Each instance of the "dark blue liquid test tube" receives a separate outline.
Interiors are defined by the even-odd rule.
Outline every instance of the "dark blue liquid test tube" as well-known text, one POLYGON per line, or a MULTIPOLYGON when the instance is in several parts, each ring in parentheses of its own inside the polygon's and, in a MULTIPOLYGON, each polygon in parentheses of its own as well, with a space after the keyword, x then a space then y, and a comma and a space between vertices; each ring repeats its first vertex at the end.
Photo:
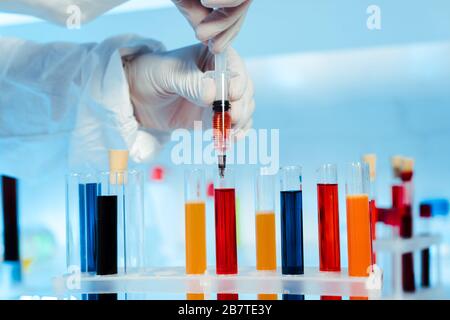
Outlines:
MULTIPOLYGON (((96 251, 97 273, 99 275, 108 275, 117 274, 118 270, 118 252, 117 225, 118 199, 116 195, 104 196, 97 196, 97 209, 96 232, 96 251)), ((98 300, 117 300, 118 297, 116 293, 110 294, 98 294, 98 300)))
POLYGON ((11 280, 16 283, 20 282, 22 277, 20 257, 19 238, 19 222, 18 213, 19 209, 18 202, 18 180, 14 178, 6 176, 1 176, 1 193, 3 213, 3 244, 4 242, 3 264, 8 264, 11 268, 11 280))
MULTIPOLYGON (((79 200, 80 242, 81 272, 88 272, 95 273, 97 269, 96 266, 96 227, 97 205, 97 197, 100 193, 100 184, 94 183, 88 183, 86 184, 79 184, 79 200)), ((97 300, 97 295, 93 294, 82 294, 82 300, 97 300)))
MULTIPOLYGON (((286 167, 280 169, 281 195, 280 201, 281 209, 281 234, 282 256, 282 274, 287 275, 304 275, 303 235, 302 206, 302 192, 301 167, 293 166, 295 167, 286 167)), ((304 300, 304 295, 283 294, 283 300, 304 300)))

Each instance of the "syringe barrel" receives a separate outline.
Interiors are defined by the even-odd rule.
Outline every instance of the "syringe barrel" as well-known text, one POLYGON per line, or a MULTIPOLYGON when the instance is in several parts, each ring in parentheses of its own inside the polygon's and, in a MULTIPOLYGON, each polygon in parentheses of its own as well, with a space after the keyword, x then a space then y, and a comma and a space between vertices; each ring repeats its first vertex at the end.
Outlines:
POLYGON ((228 100, 229 90, 229 73, 227 70, 227 59, 226 50, 222 53, 215 55, 215 71, 216 93, 216 101, 224 101, 228 100))
MULTIPOLYGON (((224 154, 224 152, 228 149, 229 145, 229 141, 231 132, 231 117, 230 113, 227 109, 225 112, 214 111, 213 120, 213 129, 215 148, 220 154, 224 154)), ((217 105, 222 103, 218 102, 214 104, 217 105)))

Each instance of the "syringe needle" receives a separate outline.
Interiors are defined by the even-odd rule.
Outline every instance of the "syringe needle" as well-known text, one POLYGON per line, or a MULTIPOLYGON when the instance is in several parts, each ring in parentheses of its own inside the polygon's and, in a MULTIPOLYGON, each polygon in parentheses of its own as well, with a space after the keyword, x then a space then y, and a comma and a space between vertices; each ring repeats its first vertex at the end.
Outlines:
POLYGON ((226 165, 226 155, 219 155, 218 158, 218 163, 219 173, 222 178, 224 177, 226 165))

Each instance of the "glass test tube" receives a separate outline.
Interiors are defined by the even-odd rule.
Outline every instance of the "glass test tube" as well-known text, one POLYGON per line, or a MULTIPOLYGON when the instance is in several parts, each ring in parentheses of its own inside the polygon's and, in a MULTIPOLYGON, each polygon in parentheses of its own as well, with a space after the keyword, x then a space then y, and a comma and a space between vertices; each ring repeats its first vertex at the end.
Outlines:
MULTIPOLYGON (((392 201, 392 211, 390 215, 392 222, 391 221, 392 229, 392 237, 397 239, 400 235, 400 221, 404 207, 405 190, 401 180, 401 170, 403 159, 403 157, 398 155, 391 158, 391 163, 393 180, 391 189, 392 201)), ((401 259, 397 259, 397 256, 394 252, 392 255, 392 281, 394 292, 399 293, 402 291, 403 286, 402 281, 403 281, 401 271, 402 263, 401 259)))
MULTIPOLYGON (((421 284, 422 288, 430 288, 430 248, 426 248, 421 250, 421 284)), ((422 231, 424 235, 429 236, 431 228, 430 224, 432 215, 432 210, 430 205, 426 204, 420 204, 420 214, 421 220, 420 222, 422 226, 422 231)))
MULTIPOLYGON (((302 169, 299 165, 280 168, 280 183, 281 191, 280 195, 281 217, 281 236, 282 258, 282 274, 289 275, 295 275, 304 274, 303 236, 302 198, 302 169)), ((305 296, 299 295, 283 294, 283 300, 303 300, 305 296)))
POLYGON ((80 228, 81 250, 81 272, 96 272, 95 242, 96 233, 95 232, 96 226, 97 204, 97 195, 99 192, 100 185, 94 182, 88 182, 79 184, 80 217, 80 228))
POLYGON ((401 177, 401 169, 403 158, 400 156, 395 156, 391 158, 391 162, 393 177, 392 190, 391 188, 392 196, 392 208, 393 210, 392 215, 394 216, 393 221, 393 237, 399 237, 400 219, 401 214, 404 209, 404 188, 402 184, 401 177))
MULTIPOLYGON (((377 158, 376 154, 367 154, 362 156, 362 162, 366 163, 369 167, 369 175, 370 187, 369 202, 371 225, 371 231, 372 243, 376 240, 377 234, 377 229, 378 213, 376 199, 376 168, 377 158)), ((373 255, 372 260, 372 265, 376 264, 376 255, 372 247, 371 251, 372 251, 373 255)))
MULTIPOLYGON (((256 201, 255 205, 256 213, 255 219, 256 229, 256 267, 258 271, 271 271, 275 272, 277 267, 276 258, 276 242, 275 195, 275 176, 269 174, 262 167, 256 178, 256 193, 256 201)), ((277 300, 277 294, 262 294, 258 294, 258 299, 263 300, 277 300)))
POLYGON ((3 240, 4 246, 3 261, 0 261, 4 275, 4 280, 8 277, 7 281, 11 281, 11 283, 17 283, 21 281, 22 277, 19 240, 19 219, 18 215, 19 211, 19 191, 19 181, 15 178, 7 176, 0 176, 1 194, 1 206, 3 213, 3 240))
MULTIPOLYGON (((67 269, 69 273, 78 272, 96 274, 97 268, 96 245, 97 204, 97 197, 100 187, 98 183, 98 178, 95 174, 83 173, 71 173, 66 176, 66 255, 67 269)), ((98 295, 94 294, 81 294, 81 300, 97 300, 98 295)))
MULTIPOLYGON (((123 258, 126 254, 124 247, 125 229, 120 226, 123 220, 125 197, 125 187, 127 179, 127 174, 123 171, 104 172, 99 175, 100 189, 97 198, 96 243, 96 257, 97 275, 113 275, 119 273, 119 264, 126 273, 126 265, 123 264, 123 258)), ((98 300, 118 300, 118 293, 110 294, 98 294, 98 300)))
MULTIPOLYGON (((215 184, 214 198, 215 200, 215 229, 216 251, 216 274, 221 275, 232 275, 238 273, 237 252, 236 225, 235 181, 234 178, 234 173, 231 169, 227 168, 225 176, 222 177, 219 171, 215 184)), ((237 299, 237 294, 218 294, 218 300, 232 300, 237 299)))
POLYGON ((117 274, 119 269, 119 253, 118 255, 119 248, 120 228, 118 228, 119 220, 119 208, 124 204, 119 195, 123 195, 125 186, 124 181, 124 172, 118 172, 116 173, 104 172, 100 174, 100 191, 97 198, 97 227, 96 231, 97 235, 96 251, 97 257, 97 275, 104 275, 117 274))
MULTIPOLYGON (((107 201, 116 202, 117 209, 114 211, 110 208, 114 207, 112 203, 106 207, 111 209, 105 218, 109 220, 105 225, 111 228, 110 233, 114 227, 115 231, 116 237, 109 240, 116 242, 116 248, 112 260, 116 261, 116 273, 130 273, 143 271, 144 263, 144 233, 143 229, 144 225, 143 206, 143 177, 142 172, 134 170, 128 170, 126 171, 118 171, 104 172, 100 174, 100 179, 101 189, 97 201, 107 201), (115 220, 115 226, 111 225, 115 220)), ((100 208, 98 208, 98 213, 100 216, 100 208)), ((103 226, 96 226, 100 229, 103 226)), ((97 239, 103 239, 98 236, 97 239)), ((98 258, 99 252, 96 253, 98 258)))
MULTIPOLYGON (((329 272, 337 272, 341 271, 340 254, 339 210, 338 193, 337 166, 334 164, 324 164, 317 169, 317 195, 318 205, 319 249, 320 271, 329 272)), ((341 300, 340 296, 321 296, 321 300, 341 300)))
MULTIPOLYGON (((206 245, 206 227, 205 182, 205 175, 203 169, 190 169, 185 171, 185 229, 186 263, 186 274, 197 275, 205 274, 207 268, 206 245)), ((204 294, 199 294, 187 293, 187 300, 204 300, 204 294)))
POLYGON ((97 182, 98 177, 94 174, 72 173, 66 176, 66 218, 67 224, 66 237, 67 269, 73 271, 76 267, 81 272, 91 272, 95 274, 96 270, 95 241, 96 242, 97 199, 96 199, 100 186, 97 182))
MULTIPOLYGON (((402 167, 400 176, 404 192, 403 205, 403 209, 400 216, 400 236, 407 239, 413 237, 413 214, 412 210, 413 202, 413 172, 414 160, 405 158, 402 162, 402 167)), ((414 261, 413 252, 402 254, 402 276, 403 290, 406 292, 415 292, 414 261)))
POLYGON ((371 249, 370 215, 369 208, 369 175, 368 164, 358 162, 349 164, 347 170, 346 190, 347 224, 348 252, 348 260, 349 276, 362 277, 368 276, 372 256, 371 249))
POLYGON ((338 192, 337 173, 337 166, 333 164, 327 164, 321 166, 317 171, 317 189, 318 201, 319 243, 320 271, 326 271, 337 272, 341 271, 340 256, 339 214, 338 192))

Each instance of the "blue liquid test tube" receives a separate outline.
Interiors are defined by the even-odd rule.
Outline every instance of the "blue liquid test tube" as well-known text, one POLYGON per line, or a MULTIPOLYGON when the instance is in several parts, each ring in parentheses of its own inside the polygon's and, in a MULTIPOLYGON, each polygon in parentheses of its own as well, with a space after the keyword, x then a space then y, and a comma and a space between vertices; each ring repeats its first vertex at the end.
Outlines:
POLYGON ((80 238, 81 272, 96 272, 95 249, 95 226, 97 206, 97 196, 100 192, 99 191, 100 185, 96 183, 79 184, 79 197, 80 229, 80 238))
MULTIPOLYGON (((96 267, 96 231, 97 199, 97 195, 100 194, 100 184, 94 183, 82 183, 78 185, 79 199, 79 205, 80 237, 80 271, 85 272, 96 273, 97 268, 96 267)), ((93 294, 82 294, 82 300, 97 300, 97 295, 93 294)))
MULTIPOLYGON (((281 214, 281 235, 282 257, 282 275, 299 275, 304 274, 303 236, 302 199, 302 169, 298 166, 291 166, 289 167, 284 167, 280 169, 280 182, 281 192, 280 196, 281 214)), ((283 294, 283 300, 304 300, 304 295, 283 294)))

